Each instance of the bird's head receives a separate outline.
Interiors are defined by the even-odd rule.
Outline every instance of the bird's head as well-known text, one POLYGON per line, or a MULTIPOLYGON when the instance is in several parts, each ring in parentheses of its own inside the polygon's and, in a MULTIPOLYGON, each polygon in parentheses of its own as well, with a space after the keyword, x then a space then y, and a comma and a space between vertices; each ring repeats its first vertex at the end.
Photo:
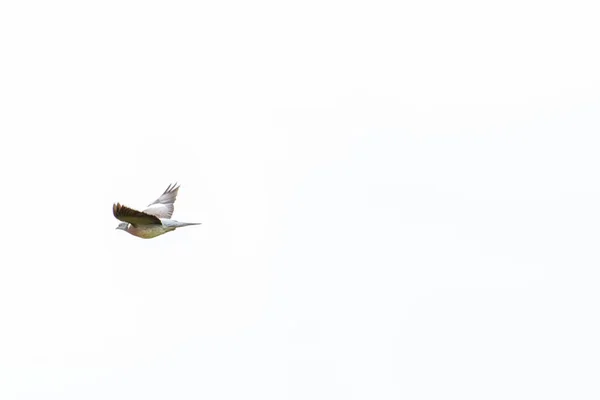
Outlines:
POLYGON ((127 230, 129 224, 127 222, 123 222, 119 224, 116 228, 117 229, 123 230, 127 230))

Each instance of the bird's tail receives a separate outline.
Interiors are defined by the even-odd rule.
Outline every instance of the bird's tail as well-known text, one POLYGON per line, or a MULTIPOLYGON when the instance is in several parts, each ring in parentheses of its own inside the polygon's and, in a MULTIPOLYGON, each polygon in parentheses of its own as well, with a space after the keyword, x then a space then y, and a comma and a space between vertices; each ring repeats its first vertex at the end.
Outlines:
POLYGON ((193 225, 198 225, 201 223, 193 223, 181 222, 176 220, 166 219, 161 219, 163 226, 175 228, 188 226, 193 225))
POLYGON ((182 227, 194 225, 199 225, 202 223, 191 223, 181 222, 177 222, 177 227, 182 227))

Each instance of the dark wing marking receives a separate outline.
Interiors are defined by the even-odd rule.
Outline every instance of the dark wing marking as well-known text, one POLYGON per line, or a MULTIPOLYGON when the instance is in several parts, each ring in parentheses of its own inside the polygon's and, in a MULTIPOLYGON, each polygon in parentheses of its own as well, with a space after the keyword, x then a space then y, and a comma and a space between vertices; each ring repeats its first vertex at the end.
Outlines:
POLYGON ((147 225, 162 224, 159 218, 153 215, 148 214, 130 208, 120 204, 121 203, 117 203, 113 205, 113 213, 116 219, 127 222, 135 226, 140 225, 147 225))

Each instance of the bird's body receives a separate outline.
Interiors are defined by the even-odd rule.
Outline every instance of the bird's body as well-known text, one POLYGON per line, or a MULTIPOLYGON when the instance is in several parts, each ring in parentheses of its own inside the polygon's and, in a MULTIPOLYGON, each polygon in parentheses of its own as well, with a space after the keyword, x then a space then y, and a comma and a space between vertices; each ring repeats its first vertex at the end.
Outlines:
POLYGON ((142 212, 138 211, 117 203, 113 205, 113 213, 116 218, 123 222, 119 224, 117 228, 125 231, 135 236, 147 239, 155 237, 174 230, 177 228, 192 225, 199 225, 199 223, 189 223, 181 222, 171 219, 174 209, 173 203, 175 202, 179 187, 175 185, 170 185, 164 193, 155 202, 151 203, 147 209, 142 212))
POLYGON ((169 227, 162 225, 146 225, 134 226, 129 223, 125 230, 129 233, 135 236, 146 239, 153 238, 160 235, 176 229, 173 227, 169 227))

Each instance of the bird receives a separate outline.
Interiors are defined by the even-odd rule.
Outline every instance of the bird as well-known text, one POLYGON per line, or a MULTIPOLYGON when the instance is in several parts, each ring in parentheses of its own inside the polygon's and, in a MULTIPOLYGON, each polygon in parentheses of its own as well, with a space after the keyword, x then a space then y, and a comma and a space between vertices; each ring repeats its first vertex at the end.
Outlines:
POLYGON ((118 203, 113 204, 113 214, 118 220, 122 221, 116 228, 116 229, 125 231, 135 236, 146 239, 154 238, 168 232, 174 231, 177 228, 194 225, 200 225, 200 223, 191 223, 181 222, 171 219, 174 209, 174 203, 180 187, 176 183, 169 185, 163 194, 156 200, 149 204, 148 208, 143 211, 139 211, 118 203))

